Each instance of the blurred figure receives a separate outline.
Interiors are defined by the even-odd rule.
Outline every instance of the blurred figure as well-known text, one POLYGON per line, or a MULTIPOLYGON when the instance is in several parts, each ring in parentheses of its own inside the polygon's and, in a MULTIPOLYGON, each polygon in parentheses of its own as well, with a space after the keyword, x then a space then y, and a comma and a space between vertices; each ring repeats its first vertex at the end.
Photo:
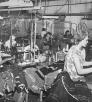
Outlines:
POLYGON ((44 36, 42 40, 41 46, 40 50, 42 54, 44 57, 43 59, 47 58, 46 59, 45 61, 50 63, 51 62, 52 50, 52 34, 49 32, 47 32, 44 36))
POLYGON ((11 57, 11 55, 3 53, 1 50, 2 42, 0 42, 0 65, 1 65, 10 60, 12 59, 10 58, 5 58, 4 60, 1 58, 6 57, 11 57))
POLYGON ((15 38, 16 38, 13 34, 11 37, 10 35, 9 41, 8 39, 5 43, 5 47, 9 48, 10 49, 12 45, 14 47, 16 44, 15 38))
POLYGON ((69 38, 70 40, 73 36, 69 30, 66 30, 65 35, 64 33, 64 38, 69 38))
POLYGON ((40 53, 38 57, 38 58, 40 61, 41 62, 47 61, 46 60, 48 55, 49 57, 52 49, 52 35, 49 31, 48 33, 45 28, 43 28, 41 34, 40 38, 39 39, 38 38, 36 42, 39 48, 39 53, 40 53))
POLYGON ((11 35, 9 39, 9 40, 6 41, 4 46, 7 47, 5 48, 9 50, 7 52, 11 54, 11 57, 12 55, 15 59, 15 62, 17 62, 18 56, 17 46, 15 45, 17 45, 16 38, 14 35, 11 35))
POLYGON ((42 47, 43 39, 46 34, 47 30, 46 32, 46 28, 42 28, 41 34, 39 36, 36 40, 36 43, 39 48, 39 52, 42 53, 42 47))
POLYGON ((63 38, 63 42, 65 43, 65 47, 63 48, 63 52, 67 52, 74 43, 74 39, 73 36, 69 30, 67 30, 64 35, 63 38))
POLYGON ((51 51, 52 47, 52 41, 51 43, 52 36, 53 35, 49 32, 48 32, 44 35, 43 39, 42 48, 43 52, 47 51, 51 51))
POLYGON ((47 32, 46 29, 47 28, 42 28, 41 37, 43 38, 47 32))

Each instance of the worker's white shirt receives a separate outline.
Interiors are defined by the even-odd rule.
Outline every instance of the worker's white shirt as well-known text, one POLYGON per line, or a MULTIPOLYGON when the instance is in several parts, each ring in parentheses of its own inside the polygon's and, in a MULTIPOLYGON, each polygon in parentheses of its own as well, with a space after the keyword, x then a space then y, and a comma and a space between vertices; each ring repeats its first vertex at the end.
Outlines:
MULTIPOLYGON (((7 40, 5 43, 5 47, 11 48, 9 47, 11 47, 11 43, 10 40, 7 40)), ((12 42, 12 46, 13 46, 17 43, 16 42, 14 39, 12 42)))

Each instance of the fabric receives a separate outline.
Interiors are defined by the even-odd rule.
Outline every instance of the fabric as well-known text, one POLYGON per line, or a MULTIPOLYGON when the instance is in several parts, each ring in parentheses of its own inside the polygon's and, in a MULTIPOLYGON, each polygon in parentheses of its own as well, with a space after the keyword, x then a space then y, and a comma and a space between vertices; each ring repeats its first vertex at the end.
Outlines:
POLYGON ((38 70, 35 68, 28 68, 24 70, 25 76, 27 83, 29 89, 32 90, 33 93, 38 93, 39 95, 41 89, 42 90, 43 90, 44 82, 44 80, 40 77, 39 76, 36 72, 38 70))
MULTIPOLYGON (((65 61, 64 70, 68 72, 70 76, 73 81, 77 81, 80 80, 85 81, 84 76, 82 76, 78 75, 75 65, 74 60, 75 55, 77 57, 78 57, 82 68, 83 68, 83 64, 85 60, 85 56, 84 55, 86 54, 83 55, 81 51, 77 49, 76 45, 74 46, 72 46, 68 52, 65 58, 65 61)), ((76 63, 77 63, 77 62, 76 61, 76 63)))
POLYGON ((7 90, 9 92, 14 91, 14 87, 15 85, 14 81, 13 72, 12 74, 9 70, 1 73, 0 74, 0 95, 4 94, 5 90, 7 90))
POLYGON ((46 96, 46 101, 44 102, 92 102, 92 101, 89 101, 89 99, 91 95, 90 91, 87 86, 85 82, 78 81, 74 82, 72 81, 68 73, 64 71, 60 73, 59 73, 56 79, 55 79, 53 84, 50 90, 49 89, 49 93, 47 97, 46 96))
POLYGON ((66 71, 65 73, 64 71, 62 79, 62 84, 63 82, 64 87, 68 93, 69 94, 74 98, 82 102, 88 102, 88 101, 91 96, 91 92, 88 88, 86 83, 81 81, 77 81, 75 82, 71 80, 69 75, 66 71))
MULTIPOLYGON (((45 102, 76 102, 74 101, 69 100, 68 95, 68 94, 65 89, 62 83, 61 77, 63 76, 60 74, 59 73, 56 79, 55 79, 51 87, 47 96, 45 100, 45 102)), ((47 90, 47 92, 48 92, 48 91, 47 90)))

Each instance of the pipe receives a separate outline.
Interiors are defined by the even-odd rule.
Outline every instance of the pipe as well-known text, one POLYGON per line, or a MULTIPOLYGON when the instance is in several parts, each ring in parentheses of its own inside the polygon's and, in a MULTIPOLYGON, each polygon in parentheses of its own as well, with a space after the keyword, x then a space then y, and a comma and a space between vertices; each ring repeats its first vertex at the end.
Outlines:
POLYGON ((82 12, 78 13, 65 13, 53 14, 43 14, 43 16, 87 16, 92 15, 92 12, 82 12))
POLYGON ((40 6, 36 6, 34 7, 22 7, 14 8, 10 8, 4 9, 6 8, 1 8, 0 11, 17 11, 21 10, 19 11, 26 10, 40 10, 42 8, 40 6))

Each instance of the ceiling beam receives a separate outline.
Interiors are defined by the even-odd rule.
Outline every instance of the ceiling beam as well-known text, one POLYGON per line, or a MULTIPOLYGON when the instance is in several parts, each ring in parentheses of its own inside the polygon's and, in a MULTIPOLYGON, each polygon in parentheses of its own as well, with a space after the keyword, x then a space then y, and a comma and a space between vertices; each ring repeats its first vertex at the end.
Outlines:
POLYGON ((82 12, 78 13, 65 13, 53 14, 43 14, 43 16, 87 16, 92 15, 92 12, 82 12))
POLYGON ((0 11, 17 11, 21 10, 19 11, 28 10, 38 10, 42 8, 40 6, 36 6, 34 7, 22 7, 10 8, 5 8, 7 9, 3 8, 5 9, 0 9, 0 11))

